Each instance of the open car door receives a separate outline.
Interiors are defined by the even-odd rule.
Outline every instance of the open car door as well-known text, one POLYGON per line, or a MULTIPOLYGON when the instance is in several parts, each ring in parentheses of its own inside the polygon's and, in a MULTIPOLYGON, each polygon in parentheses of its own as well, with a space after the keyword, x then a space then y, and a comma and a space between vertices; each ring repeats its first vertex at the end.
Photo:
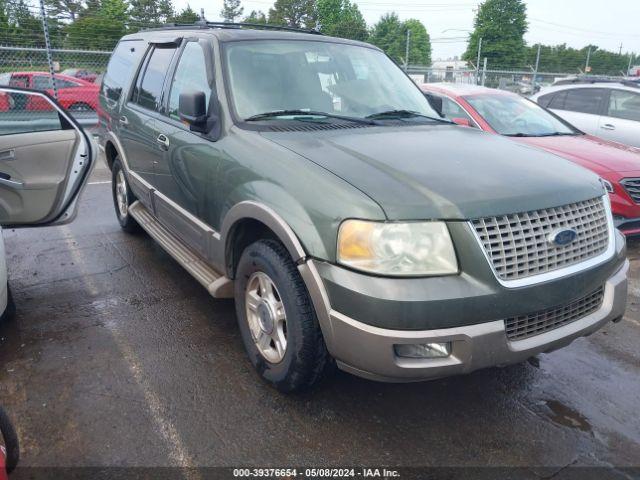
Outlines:
POLYGON ((97 148, 91 136, 46 93, 10 87, 0 87, 0 225, 13 227, 54 225, 70 222, 76 215, 79 196, 96 161, 97 148))

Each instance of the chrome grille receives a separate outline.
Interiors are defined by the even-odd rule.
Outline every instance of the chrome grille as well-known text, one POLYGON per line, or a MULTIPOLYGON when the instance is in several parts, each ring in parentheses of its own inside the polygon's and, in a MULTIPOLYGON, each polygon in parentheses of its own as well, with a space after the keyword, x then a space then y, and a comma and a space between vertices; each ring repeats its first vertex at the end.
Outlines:
POLYGON ((631 197, 635 203, 640 204, 640 178, 627 178, 620 182, 624 187, 627 192, 631 197))
POLYGON ((607 212, 602 198, 598 198, 558 207, 494 217, 489 217, 472 220, 471 224, 491 263, 498 278, 504 281, 517 280, 563 268, 588 260, 605 252, 609 243, 609 233, 607 212), (550 235, 560 229, 574 229, 577 233, 577 238, 567 246, 557 246, 549 242, 550 235))
POLYGON ((586 296, 565 305, 530 314, 505 319, 506 336, 510 340, 522 340, 563 326, 580 319, 600 309, 604 298, 604 287, 600 288, 586 296))

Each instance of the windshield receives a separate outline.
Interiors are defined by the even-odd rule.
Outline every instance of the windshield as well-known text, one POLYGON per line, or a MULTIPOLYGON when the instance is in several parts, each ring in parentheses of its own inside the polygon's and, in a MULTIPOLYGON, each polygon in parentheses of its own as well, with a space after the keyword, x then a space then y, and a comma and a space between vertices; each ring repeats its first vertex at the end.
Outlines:
POLYGON ((238 117, 246 119, 265 113, 277 111, 297 111, 324 112, 345 117, 362 118, 384 112, 397 111, 404 111, 399 116, 406 119, 406 111, 421 115, 440 119, 416 85, 384 54, 374 49, 344 44, 314 41, 244 41, 228 43, 225 50, 225 58, 228 68, 230 92, 238 117))
POLYGON ((572 129, 535 103, 515 95, 501 95, 487 94, 463 97, 485 119, 496 132, 502 135, 537 136, 560 135, 573 135, 578 133, 572 129))

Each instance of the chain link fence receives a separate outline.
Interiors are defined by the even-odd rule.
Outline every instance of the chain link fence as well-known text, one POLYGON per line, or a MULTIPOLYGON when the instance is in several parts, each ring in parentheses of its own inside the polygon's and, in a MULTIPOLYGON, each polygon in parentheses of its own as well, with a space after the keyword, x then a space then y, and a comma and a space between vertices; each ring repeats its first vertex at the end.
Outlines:
MULTIPOLYGON (((450 83, 476 85, 506 90, 525 95, 533 95, 543 88, 552 85, 559 80, 577 75, 575 73, 557 72, 536 72, 532 69, 510 70, 506 69, 440 68, 435 68, 413 65, 408 67, 407 72, 417 83, 450 83)), ((610 80, 625 80, 623 76, 606 76, 610 80)))
MULTIPOLYGON (((58 49, 49 49, 54 73, 51 77, 48 60, 47 49, 43 48, 0 46, 0 85, 46 91, 57 99, 61 106, 70 112, 80 123, 90 127, 97 125, 98 101, 101 79, 107 65, 111 52, 105 51, 58 49)), ((0 111, 7 110, 17 112, 37 108, 20 100, 25 97, 18 95, 4 95, 4 100, 0 100, 0 111)))

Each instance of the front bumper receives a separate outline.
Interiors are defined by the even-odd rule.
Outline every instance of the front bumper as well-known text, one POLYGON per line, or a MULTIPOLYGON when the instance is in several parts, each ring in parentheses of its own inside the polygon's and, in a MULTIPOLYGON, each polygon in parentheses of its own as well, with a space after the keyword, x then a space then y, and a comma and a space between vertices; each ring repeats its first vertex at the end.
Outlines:
POLYGON ((520 341, 508 341, 503 319, 470 325, 429 330, 399 330, 382 328, 357 321, 332 309, 326 294, 317 282, 320 278, 313 264, 302 266, 301 271, 308 285, 315 285, 320 288, 311 287, 310 292, 317 310, 329 312, 326 319, 319 315, 328 349, 341 369, 362 377, 380 381, 405 382, 425 380, 469 372, 487 367, 517 363, 537 354, 552 351, 567 345, 578 337, 590 335, 608 322, 619 319, 624 315, 627 296, 627 274, 630 262, 626 261, 605 281, 604 298, 600 309, 589 315, 556 329, 520 341), (437 359, 414 359, 397 357, 394 351, 394 344, 418 344, 452 342, 452 351, 450 357, 437 359))

